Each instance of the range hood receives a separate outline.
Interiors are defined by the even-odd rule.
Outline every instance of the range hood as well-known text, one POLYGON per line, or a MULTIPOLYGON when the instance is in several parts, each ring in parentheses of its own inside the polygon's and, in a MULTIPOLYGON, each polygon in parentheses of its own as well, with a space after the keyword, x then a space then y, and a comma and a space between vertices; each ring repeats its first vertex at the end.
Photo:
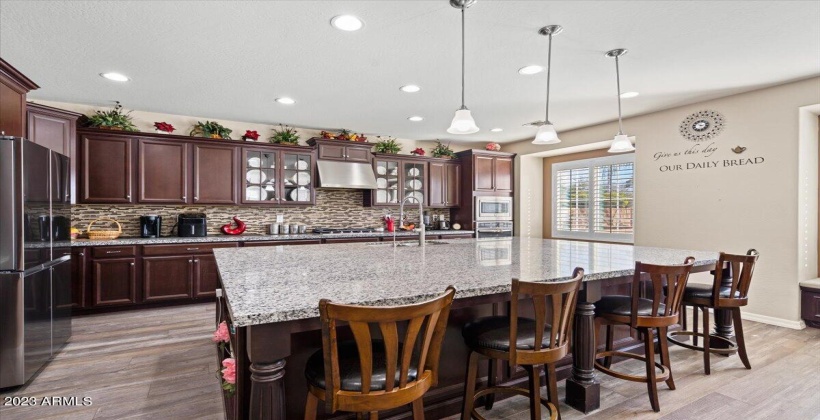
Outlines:
POLYGON ((317 188, 337 188, 360 189, 377 189, 376 181, 372 166, 367 163, 362 163, 341 161, 323 160, 319 159, 317 162, 319 177, 317 188))

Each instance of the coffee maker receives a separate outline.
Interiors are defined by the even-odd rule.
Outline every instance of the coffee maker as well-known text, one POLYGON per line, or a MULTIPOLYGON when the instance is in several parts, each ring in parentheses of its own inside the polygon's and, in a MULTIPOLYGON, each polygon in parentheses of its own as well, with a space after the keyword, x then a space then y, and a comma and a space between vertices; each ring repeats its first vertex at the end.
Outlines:
POLYGON ((161 216, 155 215, 148 215, 144 216, 140 216, 140 236, 143 238, 157 238, 161 236, 161 216))

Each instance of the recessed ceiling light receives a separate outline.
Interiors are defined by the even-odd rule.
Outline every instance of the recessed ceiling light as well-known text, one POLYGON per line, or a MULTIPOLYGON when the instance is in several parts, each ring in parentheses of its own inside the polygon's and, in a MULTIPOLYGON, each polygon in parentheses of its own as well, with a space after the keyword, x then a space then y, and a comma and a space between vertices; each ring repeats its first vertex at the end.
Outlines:
POLYGON ((493 128, 489 131, 494 132, 500 132, 504 130, 501 128, 493 128))
POLYGON ((128 77, 122 74, 114 72, 110 72, 106 73, 101 73, 100 76, 113 81, 121 82, 125 82, 130 80, 128 77))
POLYGON ((620 97, 625 99, 632 98, 639 96, 639 92, 636 92, 632 91, 630 92, 625 92, 620 95, 620 97))
POLYGON ((420 116, 412 116, 407 119, 414 122, 422 121, 424 118, 420 116))
POLYGON ((400 90, 407 93, 414 93, 420 91, 420 87, 416 85, 407 85, 400 87, 400 90))
POLYGON ((538 65, 530 65, 521 68, 518 70, 519 74, 526 75, 533 75, 544 71, 546 69, 542 66, 538 65))
POLYGON ((355 31, 361 29, 364 25, 363 21, 356 17, 351 15, 340 15, 335 17, 331 21, 331 25, 340 30, 347 31, 355 31))
POLYGON ((288 105, 296 103, 294 102, 296 101, 288 97, 279 97, 281 98, 276 98, 275 101, 282 104, 288 104, 288 105))

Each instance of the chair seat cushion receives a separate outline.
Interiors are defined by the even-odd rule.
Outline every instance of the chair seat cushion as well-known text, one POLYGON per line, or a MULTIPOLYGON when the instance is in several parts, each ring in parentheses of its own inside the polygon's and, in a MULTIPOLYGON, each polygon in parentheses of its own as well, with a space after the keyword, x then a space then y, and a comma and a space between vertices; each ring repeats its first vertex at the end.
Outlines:
MULTIPOLYGON (((631 296, 615 295, 603 296, 599 301, 595 303, 595 315, 601 315, 608 314, 624 316, 631 316, 631 296)), ((648 299, 638 298, 638 316, 652 316, 652 300, 648 299)), ((662 314, 666 306, 662 302, 659 306, 658 313, 662 314)))
MULTIPOLYGON (((693 299, 711 299, 713 296, 713 284, 701 284, 695 283, 693 284, 688 284, 684 290, 684 300, 693 299)), ((731 288, 728 287, 720 287, 720 298, 730 298, 731 288)), ((735 298, 740 298, 740 291, 735 291, 735 298)))
MULTIPOLYGON (((354 340, 338 342, 338 350, 340 381, 340 389, 347 391, 362 391, 361 369, 358 350, 354 340)), ((370 391, 386 390, 386 357, 383 340, 373 340, 372 345, 373 358, 370 391)), ((324 359, 322 348, 311 355, 306 364, 305 374, 308 384, 326 390, 324 359)), ((399 342, 399 354, 397 358, 397 366, 395 376, 395 386, 397 386, 400 378, 401 344, 399 342)), ((408 381, 417 380, 418 372, 412 360, 408 375, 408 381)))
MULTIPOLYGON (((484 348, 502 351, 510 351, 510 318, 506 316, 492 316, 477 319, 465 325, 461 332, 467 345, 472 348, 484 348)), ((533 319, 519 317, 516 348, 523 350, 534 350, 535 330, 535 323, 533 319)), ((549 348, 551 326, 547 324, 544 330, 541 348, 549 348)))

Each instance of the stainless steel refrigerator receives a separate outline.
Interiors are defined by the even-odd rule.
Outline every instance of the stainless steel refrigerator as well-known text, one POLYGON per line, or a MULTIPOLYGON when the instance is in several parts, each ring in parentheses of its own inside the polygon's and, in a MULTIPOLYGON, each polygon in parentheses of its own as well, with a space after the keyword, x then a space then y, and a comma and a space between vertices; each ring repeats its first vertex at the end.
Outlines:
POLYGON ((69 158, 22 138, 0 136, 0 388, 24 385, 64 346, 71 334, 71 315, 70 188, 69 158))

